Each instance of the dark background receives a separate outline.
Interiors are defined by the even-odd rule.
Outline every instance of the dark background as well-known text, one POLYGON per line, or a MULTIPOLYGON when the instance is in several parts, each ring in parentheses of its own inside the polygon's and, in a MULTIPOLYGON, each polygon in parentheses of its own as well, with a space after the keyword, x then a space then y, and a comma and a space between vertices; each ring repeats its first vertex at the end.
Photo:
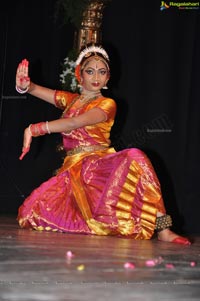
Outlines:
MULTIPOLYGON (((117 150, 130 147, 137 147, 146 152, 153 164, 160 180, 167 210, 172 215, 174 222, 174 230, 186 233, 200 234, 199 216, 200 212, 199 173, 199 157, 200 146, 199 139, 200 51, 200 27, 198 10, 179 10, 173 7, 161 12, 160 7, 161 1, 153 1, 113 0, 105 7, 102 28, 103 44, 111 57, 111 72, 112 76, 109 85, 109 90, 105 92, 115 99, 118 105, 118 113, 112 133, 112 141, 117 150)), ((34 139, 30 153, 21 161, 17 160, 21 152, 24 127, 31 123, 48 120, 52 120, 60 116, 60 111, 53 107, 29 95, 19 95, 15 90, 15 74, 18 63, 24 58, 29 59, 31 79, 37 83, 55 89, 61 89, 59 75, 62 71, 62 63, 69 50, 73 48, 74 28, 71 24, 62 25, 61 21, 54 21, 55 13, 55 0, 8 1, 1 3, 0 18, 0 85, 1 89, 0 118, 0 209, 2 214, 17 214, 17 209, 27 195, 42 182, 50 177, 60 165, 62 161, 56 147, 60 142, 60 136, 55 134, 34 139)))

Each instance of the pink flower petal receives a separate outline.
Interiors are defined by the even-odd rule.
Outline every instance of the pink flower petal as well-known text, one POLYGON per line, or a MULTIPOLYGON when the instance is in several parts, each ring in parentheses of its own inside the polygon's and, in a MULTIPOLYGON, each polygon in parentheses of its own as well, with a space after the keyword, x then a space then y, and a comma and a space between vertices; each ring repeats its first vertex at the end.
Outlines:
POLYGON ((164 265, 166 266, 165 267, 168 269, 174 269, 175 268, 173 264, 169 263, 164 265))
POLYGON ((152 260, 146 260, 145 265, 149 267, 152 267, 156 265, 156 264, 155 260, 151 259, 152 260))
POLYGON ((67 251, 66 254, 67 259, 68 258, 72 258, 74 255, 71 251, 67 251))
POLYGON ((190 266, 192 267, 196 266, 196 262, 192 261, 191 263, 190 261, 190 266))
POLYGON ((124 268, 127 269, 134 269, 135 267, 135 265, 134 264, 130 262, 127 262, 124 264, 124 268))

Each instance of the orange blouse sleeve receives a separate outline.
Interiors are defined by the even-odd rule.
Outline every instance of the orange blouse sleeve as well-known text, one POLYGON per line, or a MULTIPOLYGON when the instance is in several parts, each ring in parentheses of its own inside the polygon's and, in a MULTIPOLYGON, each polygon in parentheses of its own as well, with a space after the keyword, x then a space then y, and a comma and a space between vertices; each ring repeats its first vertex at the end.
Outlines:
POLYGON ((113 120, 115 118, 116 112, 117 109, 116 104, 114 100, 110 98, 105 98, 99 102, 96 107, 97 107, 104 111, 104 112, 107 116, 107 120, 113 120))
POLYGON ((65 91, 61 91, 57 90, 56 89, 54 98, 55 100, 55 106, 60 109, 62 110, 66 109, 66 107, 70 105, 70 104, 73 100, 74 98, 78 96, 78 94, 77 93, 73 93, 65 91))

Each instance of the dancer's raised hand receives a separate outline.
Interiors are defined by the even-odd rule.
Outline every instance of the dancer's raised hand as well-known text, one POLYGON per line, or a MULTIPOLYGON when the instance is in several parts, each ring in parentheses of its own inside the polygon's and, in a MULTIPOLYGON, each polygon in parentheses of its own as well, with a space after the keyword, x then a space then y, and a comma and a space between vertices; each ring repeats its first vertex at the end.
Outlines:
POLYGON ((27 59, 23 59, 19 64, 17 68, 16 75, 16 89, 18 92, 23 94, 23 93, 27 92, 30 86, 30 82, 29 73, 28 67, 29 63, 27 59))

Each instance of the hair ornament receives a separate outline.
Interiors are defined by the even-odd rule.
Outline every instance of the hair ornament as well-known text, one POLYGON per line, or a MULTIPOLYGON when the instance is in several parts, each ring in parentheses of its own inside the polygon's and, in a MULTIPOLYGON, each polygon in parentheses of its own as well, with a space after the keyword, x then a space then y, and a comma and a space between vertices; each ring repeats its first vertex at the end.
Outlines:
POLYGON ((92 52, 93 53, 100 53, 105 59, 105 60, 109 61, 109 57, 107 53, 102 47, 98 46, 90 46, 81 51, 75 63, 76 65, 76 66, 80 64, 84 57, 86 57, 86 58, 90 56, 92 52))
POLYGON ((80 72, 81 66, 79 65, 78 64, 75 68, 75 76, 78 82, 80 83, 81 81, 81 77, 80 72))

